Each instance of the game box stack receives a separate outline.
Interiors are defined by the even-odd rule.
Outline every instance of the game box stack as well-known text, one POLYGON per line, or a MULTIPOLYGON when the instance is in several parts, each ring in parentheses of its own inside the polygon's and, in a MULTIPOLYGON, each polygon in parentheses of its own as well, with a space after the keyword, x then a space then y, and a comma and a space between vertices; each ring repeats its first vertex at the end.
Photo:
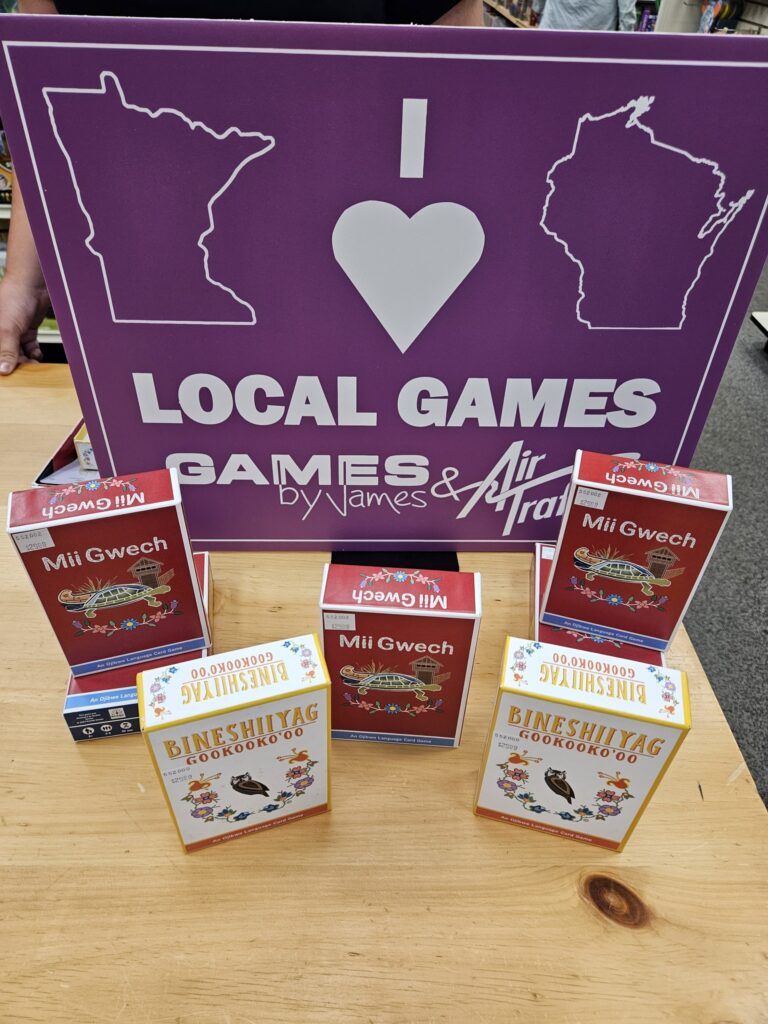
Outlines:
POLYGON ((555 546, 537 543, 535 547, 531 581, 532 638, 537 641, 566 646, 591 653, 614 654, 623 658, 642 661, 661 667, 665 665, 665 657, 662 652, 629 644, 621 640, 606 637, 599 634, 565 627, 545 625, 540 622, 541 604, 553 562, 555 546))
POLYGON ((94 456, 89 458, 81 443, 85 426, 81 419, 74 428, 56 448, 44 466, 37 474, 33 482, 34 486, 48 486, 59 489, 66 484, 83 484, 100 479, 94 456), (85 461, 92 461, 92 468, 84 469, 79 454, 78 443, 85 461))
POLYGON ((509 637, 506 642, 500 686, 481 768, 475 810, 478 815, 621 851, 690 728, 687 678, 682 672, 606 655, 584 653, 572 648, 509 637))
POLYGON ((727 475, 578 450, 554 560, 542 604, 541 623, 586 633, 665 652, 692 598, 732 508, 731 478, 727 475))
POLYGON ((160 668, 145 669, 137 679, 142 730, 184 849, 190 852, 247 834, 318 814, 330 809, 329 743, 330 735, 329 681, 317 635, 305 635, 160 668))
MULTIPOLYGON (((204 648, 201 652, 193 651, 176 658, 168 657, 143 663, 77 677, 70 675, 63 711, 65 721, 74 740, 84 741, 140 732, 138 698, 136 680, 138 668, 148 670, 167 666, 175 662, 210 655, 210 650, 204 648)), ((194 565, 201 589, 211 639, 213 636, 213 584, 210 566, 210 556, 206 551, 193 554, 194 565)))
POLYGON ((52 488, 46 487, 11 493, 9 502, 8 530, 75 677, 202 650, 211 646, 203 598, 196 574, 182 509, 178 478, 175 470, 161 470, 52 488))
POLYGON ((460 740, 481 617, 481 585, 479 573, 455 572, 432 572, 428 570, 332 564, 325 567, 320 601, 325 655, 331 679, 333 738, 456 747, 460 740))

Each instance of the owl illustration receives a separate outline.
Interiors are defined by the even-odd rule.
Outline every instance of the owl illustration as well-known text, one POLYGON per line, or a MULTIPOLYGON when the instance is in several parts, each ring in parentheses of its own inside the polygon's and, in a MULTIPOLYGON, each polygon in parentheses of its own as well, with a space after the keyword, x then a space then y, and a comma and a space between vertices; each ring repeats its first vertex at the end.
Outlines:
POLYGON ((269 796, 269 790, 263 783, 252 779, 251 774, 247 772, 243 774, 231 777, 231 786, 237 792, 246 795, 269 796))
POLYGON ((559 796, 563 797, 570 805, 575 797, 573 789, 566 780, 566 772, 556 770, 552 768, 547 768, 545 772, 545 782, 552 792, 559 796))

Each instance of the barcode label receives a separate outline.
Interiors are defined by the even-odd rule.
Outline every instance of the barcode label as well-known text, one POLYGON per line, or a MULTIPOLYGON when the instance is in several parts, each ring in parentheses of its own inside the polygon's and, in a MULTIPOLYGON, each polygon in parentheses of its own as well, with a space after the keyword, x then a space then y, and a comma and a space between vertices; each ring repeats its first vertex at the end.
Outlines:
POLYGON ((604 509, 608 494, 606 491, 585 487, 578 487, 576 493, 574 504, 580 506, 600 510, 604 509))
POLYGON ((324 612, 324 625, 327 630, 355 630, 356 626, 356 619, 354 613, 324 612))
POLYGON ((23 553, 47 549, 55 546, 48 529, 44 528, 24 532, 14 535, 14 540, 19 551, 23 553))

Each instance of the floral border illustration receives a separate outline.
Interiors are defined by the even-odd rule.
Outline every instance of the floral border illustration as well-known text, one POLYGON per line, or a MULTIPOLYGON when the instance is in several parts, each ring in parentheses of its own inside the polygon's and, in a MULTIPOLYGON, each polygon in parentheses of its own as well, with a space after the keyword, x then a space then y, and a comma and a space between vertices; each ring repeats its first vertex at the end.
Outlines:
POLYGON ((691 475, 680 468, 666 464, 657 463, 652 461, 646 461, 629 459, 622 462, 616 463, 612 468, 613 473, 621 472, 626 470, 643 471, 653 474, 658 473, 663 477, 668 476, 679 479, 684 483, 689 483, 692 479, 691 475))
POLYGON ((219 804, 223 802, 219 793, 211 788, 211 783, 222 777, 220 772, 207 778, 203 775, 188 783, 189 790, 182 800, 191 804, 190 815, 194 818, 205 822, 226 821, 230 823, 240 822, 257 813, 256 811, 239 811, 227 804, 223 807, 217 810, 219 804))
POLYGON ((512 671, 514 680, 519 682, 523 680, 525 671, 527 667, 526 657, 532 657, 536 651, 541 650, 542 644, 536 641, 531 643, 521 644, 512 656, 513 660, 510 662, 509 667, 512 671))
POLYGON ((131 632, 141 627, 146 626, 153 628, 161 621, 169 616, 182 614, 177 601, 174 600, 168 603, 163 603, 161 608, 153 613, 144 612, 140 617, 129 616, 119 622, 111 618, 107 623, 83 623, 78 620, 73 620, 72 625, 77 631, 75 635, 79 637, 89 633, 95 635, 101 635, 110 637, 120 632, 131 632))
POLYGON ((166 670, 153 681, 149 688, 150 692, 150 697, 149 706, 156 717, 161 717, 169 713, 165 705, 167 698, 165 687, 171 681, 172 677, 179 669, 173 665, 166 668, 166 670))
POLYGON ((371 715, 381 712, 394 716, 404 714, 412 718, 432 711, 442 713, 444 708, 444 701, 440 699, 434 700, 430 699, 425 702, 414 705, 408 703, 403 706, 394 702, 382 702, 378 700, 371 702, 355 698, 348 692, 344 692, 344 699, 346 706, 357 707, 371 715))
MULTIPOLYGON (((316 780, 310 772, 319 762, 307 756, 305 760, 296 763, 284 774, 288 785, 282 790, 266 805, 260 808, 258 812, 272 813, 282 809, 296 798, 302 796, 316 780)), ((294 762, 296 757, 306 754, 306 751, 302 751, 289 758, 289 764, 294 762)))
POLYGON ((602 602, 607 604, 611 607, 621 607, 633 613, 639 610, 653 608, 660 612, 666 612, 666 605, 669 599, 667 595, 657 596, 650 598, 625 598, 615 593, 607 593, 601 588, 596 590, 588 586, 585 581, 579 580, 575 575, 569 578, 569 585, 564 588, 568 591, 575 591, 588 599, 591 603, 602 602))
POLYGON ((85 492, 108 491, 116 488, 124 492, 136 492, 135 477, 129 480, 114 478, 103 478, 105 479, 92 480, 82 483, 68 485, 54 492, 49 499, 49 506, 59 503, 62 498, 70 496, 79 496, 85 492))
POLYGON ((596 792, 593 804, 595 810, 585 803, 570 810, 553 810, 540 803, 533 792, 524 786, 530 780, 530 772, 505 762, 497 765, 502 771, 496 784, 503 792, 504 796, 521 803, 525 810, 538 815, 543 814, 553 815, 567 822, 601 821, 621 814, 623 802, 634 798, 629 790, 630 782, 618 774, 613 778, 599 772, 599 777, 606 779, 613 784, 615 788, 605 786, 596 792))
POLYGON ((304 672, 302 682, 309 682, 313 681, 317 678, 319 665, 314 659, 314 651, 309 647, 300 645, 290 640, 286 640, 282 645, 292 653, 300 655, 300 665, 304 672))
MULTIPOLYGON (((250 810, 238 810, 222 799, 221 793, 210 787, 212 783, 221 778, 221 772, 207 778, 203 773, 200 778, 189 781, 187 794, 180 799, 190 804, 190 815, 194 818, 208 823, 225 821, 229 823, 239 823, 259 813, 270 814, 283 809, 295 799, 305 794, 316 780, 310 771, 319 763, 307 755, 305 760, 293 764, 285 774, 287 785, 268 803, 258 809, 250 810)), ((294 757, 288 756, 289 764, 302 755, 306 755, 307 751, 294 752, 294 757)))
POLYGON ((671 717, 675 715, 680 703, 676 695, 677 687, 668 674, 655 666, 647 666, 648 670, 654 678, 662 687, 661 699, 664 703, 659 709, 659 713, 671 717))
POLYGON ((368 587, 377 582, 403 584, 408 583, 412 585, 419 584, 425 586, 427 590, 436 593, 440 593, 440 576, 434 579, 427 576, 418 569, 411 572, 402 569, 392 570, 382 568, 373 574, 361 574, 361 580, 359 585, 362 589, 368 587))

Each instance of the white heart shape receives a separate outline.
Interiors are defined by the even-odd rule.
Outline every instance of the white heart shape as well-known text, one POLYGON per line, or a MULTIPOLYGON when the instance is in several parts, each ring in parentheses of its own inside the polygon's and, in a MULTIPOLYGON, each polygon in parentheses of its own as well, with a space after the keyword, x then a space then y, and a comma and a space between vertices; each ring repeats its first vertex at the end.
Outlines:
POLYGON ((366 201, 351 206, 340 215, 333 232, 332 243, 335 258, 369 307, 402 353, 406 351, 478 262, 483 251, 485 238, 482 226, 474 213, 461 205, 447 202, 427 205, 410 218, 393 204, 377 201, 366 201))

